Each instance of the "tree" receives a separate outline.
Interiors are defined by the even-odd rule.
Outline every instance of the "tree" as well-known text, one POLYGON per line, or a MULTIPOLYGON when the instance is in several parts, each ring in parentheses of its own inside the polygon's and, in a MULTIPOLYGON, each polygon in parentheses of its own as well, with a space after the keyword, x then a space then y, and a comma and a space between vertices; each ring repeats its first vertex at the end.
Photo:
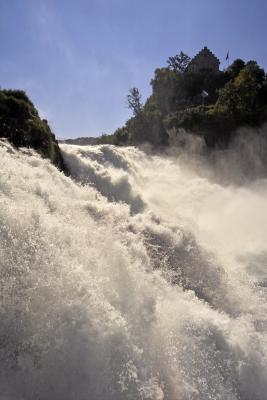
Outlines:
POLYGON ((129 134, 128 130, 126 126, 124 126, 122 127, 117 129, 114 133, 114 144, 117 145, 121 145, 126 144, 128 140, 129 134))
POLYGON ((264 109, 265 107, 263 90, 264 92, 265 73, 263 69, 259 67, 255 61, 249 61, 234 79, 229 82, 220 90, 217 105, 225 107, 230 114, 234 115, 236 121, 240 124, 257 124, 261 122, 265 115, 264 109))
POLYGON ((138 88, 134 87, 129 90, 129 94, 127 96, 127 100, 128 108, 132 110, 134 115, 135 116, 139 115, 142 109, 141 96, 140 92, 139 92, 138 88))
POLYGON ((239 101, 240 101, 239 96, 238 90, 234 82, 229 80, 223 88, 219 90, 219 97, 215 106, 217 110, 221 109, 225 109, 230 116, 237 116, 237 112, 239 101))
POLYGON ((191 60, 191 58, 186 54, 181 51, 179 55, 176 55, 172 57, 169 57, 167 61, 168 67, 169 69, 174 71, 177 72, 181 72, 181 73, 185 72, 185 71, 189 64, 191 60))
POLYGON ((237 59, 228 67, 227 72, 229 72, 231 78, 233 79, 237 77, 239 73, 245 66, 245 62, 241 59, 237 59))

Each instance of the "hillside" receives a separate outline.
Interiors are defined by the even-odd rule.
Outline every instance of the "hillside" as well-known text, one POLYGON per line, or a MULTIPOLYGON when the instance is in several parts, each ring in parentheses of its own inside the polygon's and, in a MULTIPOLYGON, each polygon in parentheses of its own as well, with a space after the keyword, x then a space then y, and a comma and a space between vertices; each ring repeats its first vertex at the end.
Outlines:
POLYGON ((57 142, 57 141, 46 120, 40 118, 37 110, 24 91, 20 90, 0 90, 0 138, 5 138, 16 147, 26 147, 34 149, 45 158, 49 158, 60 170, 67 171, 57 142))
MULTIPOLYGON (((96 137, 69 139, 62 141, 69 144, 88 145, 106 144, 123 145, 140 145, 144 143, 150 143, 156 149, 170 145, 174 142, 182 130, 201 137, 209 148, 227 148, 229 144, 235 137, 236 133, 240 127, 250 127, 257 128, 263 125, 267 120, 267 79, 265 71, 254 61, 245 62, 238 58, 224 71, 219 70, 219 60, 205 47, 193 60, 183 52, 167 60, 167 66, 157 69, 151 82, 152 94, 142 105, 140 91, 136 88, 132 88, 127 97, 129 107, 133 112, 133 116, 127 121, 123 127, 117 129, 113 134, 96 137), (211 57, 208 64, 203 54, 211 57), (199 65, 195 64, 199 57, 199 65)), ((34 148, 43 156, 48 158, 61 169, 65 168, 58 144, 46 120, 40 118, 36 109, 25 93, 20 90, 0 90, 0 137, 6 138, 17 147, 21 146, 34 148)))
MULTIPOLYGON (((191 58, 181 52, 180 54, 169 58, 167 67, 157 69, 151 82, 152 88, 152 94, 142 106, 140 92, 135 88, 131 89, 128 98, 129 108, 133 109, 133 117, 129 119, 123 127, 118 129, 113 135, 107 136, 108 142, 116 145, 131 144, 138 144, 147 142, 157 147, 167 145, 170 141, 170 136, 178 135, 181 128, 204 138, 206 145, 212 148, 225 148, 233 138, 239 127, 260 127, 267 119, 267 80, 265 71, 254 61, 245 62, 240 59, 235 60, 227 69, 223 71, 204 68, 193 71, 191 58)), ((102 137, 99 141, 104 142, 106 138, 102 137)))

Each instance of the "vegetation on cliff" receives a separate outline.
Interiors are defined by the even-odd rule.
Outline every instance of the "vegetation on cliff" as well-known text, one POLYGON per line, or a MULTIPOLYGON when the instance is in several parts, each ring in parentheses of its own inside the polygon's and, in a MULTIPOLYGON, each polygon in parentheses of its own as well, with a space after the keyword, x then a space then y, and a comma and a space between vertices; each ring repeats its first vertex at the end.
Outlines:
MULTIPOLYGON (((168 145, 172 139, 178 136, 181 130, 185 130, 203 138, 207 146, 213 148, 225 148, 234 137, 239 127, 259 127, 267 121, 267 77, 264 69, 260 68, 255 60, 246 63, 240 59, 235 60, 225 71, 202 69, 196 72, 190 70, 191 58, 182 52, 168 59, 166 67, 156 69, 152 82, 152 94, 143 105, 141 95, 137 88, 130 89, 127 98, 128 105, 134 114, 123 127, 119 128, 111 135, 105 135, 95 138, 82 138, 65 140, 67 143, 82 144, 96 144, 139 145, 143 143, 149 143, 157 148, 168 145)), ((31 147, 37 151, 43 156, 48 158, 61 169, 66 170, 57 141, 46 120, 40 118, 36 109, 23 90, 0 90, 0 137, 6 138, 17 147, 31 147)))
POLYGON ((59 169, 66 171, 66 169, 57 141, 46 120, 40 118, 38 112, 24 91, 18 90, 0 90, 0 138, 7 138, 15 147, 26 147, 34 149, 45 158, 49 158, 59 169))
POLYGON ((151 82, 152 88, 152 94, 143 106, 140 101, 140 94, 137 88, 131 89, 128 96, 128 103, 133 112, 133 117, 129 119, 123 127, 116 130, 114 134, 100 137, 97 143, 112 143, 117 145, 136 144, 147 142, 157 147, 168 143, 170 132, 178 133, 181 128, 203 137, 208 147, 227 147, 239 127, 243 126, 256 127, 260 126, 267 121, 267 79, 265 71, 254 61, 245 62, 240 59, 235 60, 225 71, 214 72, 210 70, 204 70, 197 72, 189 72, 187 66, 190 62, 190 58, 182 52, 180 54, 169 58, 167 67, 157 69, 151 82))

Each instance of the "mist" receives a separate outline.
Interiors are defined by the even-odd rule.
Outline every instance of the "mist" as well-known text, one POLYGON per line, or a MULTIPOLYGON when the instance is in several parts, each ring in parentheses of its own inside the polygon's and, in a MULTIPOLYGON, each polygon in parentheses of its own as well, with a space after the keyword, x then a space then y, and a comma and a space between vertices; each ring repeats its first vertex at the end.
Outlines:
POLYGON ((60 145, 62 153, 71 177, 67 177, 32 151, 16 151, 6 142, 1 142, 0 211, 1 319, 0 332, 1 344, 0 384, 2 396, 5 400, 96 399, 206 400, 211 399, 266 400, 267 384, 266 262, 267 256, 267 185, 264 162, 264 149, 261 132, 256 137, 249 131, 242 131, 229 152, 221 151, 209 153, 200 139, 189 136, 182 149, 174 144, 168 153, 155 154, 132 147, 60 145), (248 135, 253 139, 253 145, 246 146, 248 135))

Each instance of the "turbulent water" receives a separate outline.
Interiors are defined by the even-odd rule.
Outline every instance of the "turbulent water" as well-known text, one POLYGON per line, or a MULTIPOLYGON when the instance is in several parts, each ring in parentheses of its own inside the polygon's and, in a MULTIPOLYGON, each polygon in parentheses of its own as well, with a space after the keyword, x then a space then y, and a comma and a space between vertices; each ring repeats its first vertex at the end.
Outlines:
POLYGON ((267 400, 267 312, 266 292, 267 282, 267 182, 262 178, 242 185, 221 183, 199 166, 179 157, 163 157, 147 154, 135 148, 117 148, 110 146, 83 147, 62 145, 64 158, 72 177, 66 177, 47 161, 28 150, 18 152, 5 142, 0 145, 1 176, 0 181, 0 400, 120 400, 137 399, 202 400, 221 399, 267 400))

